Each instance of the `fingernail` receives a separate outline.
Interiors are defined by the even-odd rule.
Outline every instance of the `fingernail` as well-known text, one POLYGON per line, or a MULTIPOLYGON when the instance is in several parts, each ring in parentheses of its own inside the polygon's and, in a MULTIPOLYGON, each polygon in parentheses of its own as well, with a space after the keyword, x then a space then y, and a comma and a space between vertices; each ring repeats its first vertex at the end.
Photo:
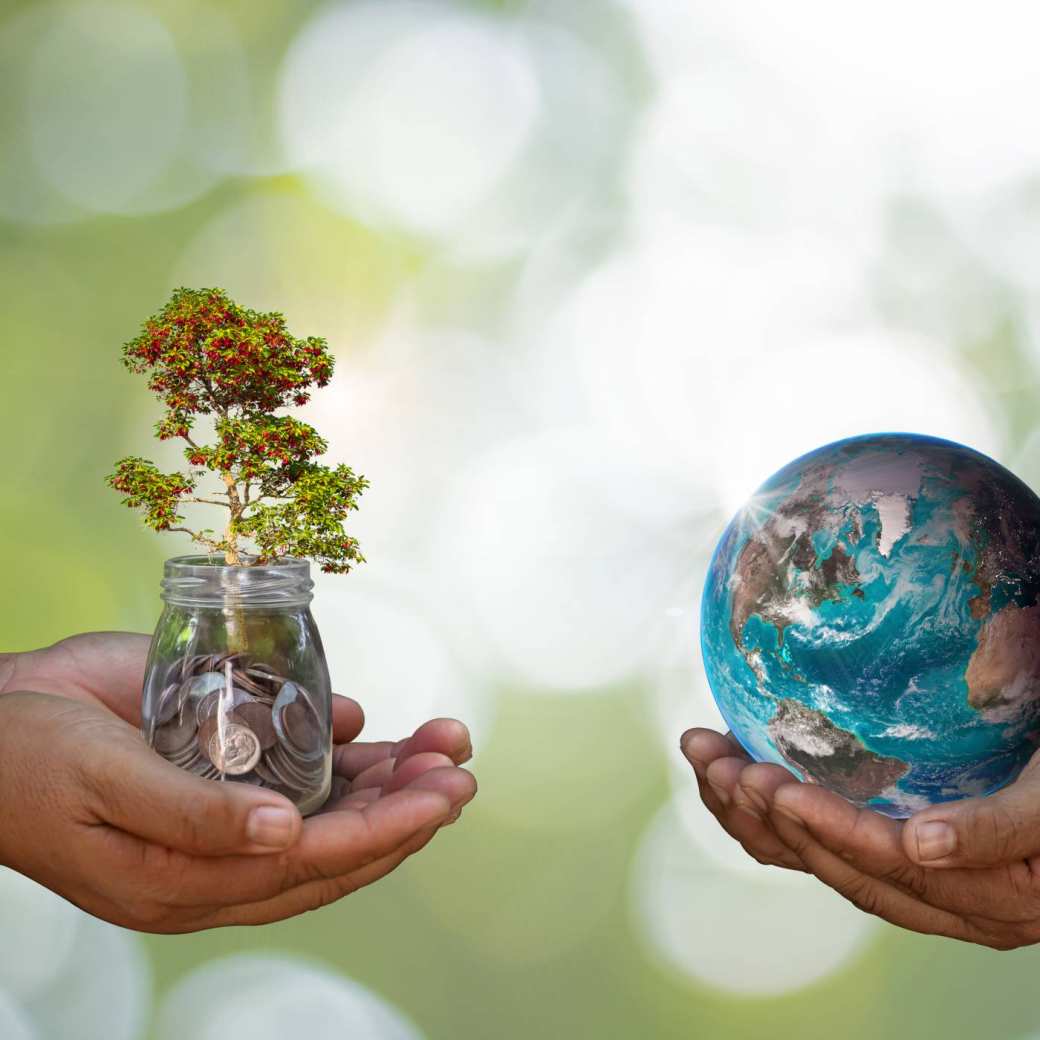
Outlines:
POLYGON ((291 844, 294 826, 294 813, 291 809, 274 806, 262 806, 251 811, 247 820, 246 830, 248 838, 255 844, 274 849, 285 849, 291 844))
POLYGON ((949 855, 953 852, 956 846, 956 834, 954 828, 946 822, 940 821, 929 821, 916 825, 915 830, 918 858, 923 861, 933 861, 949 855))
POLYGON ((709 786, 724 807, 728 807, 731 800, 729 793, 723 788, 710 781, 708 781, 709 786))

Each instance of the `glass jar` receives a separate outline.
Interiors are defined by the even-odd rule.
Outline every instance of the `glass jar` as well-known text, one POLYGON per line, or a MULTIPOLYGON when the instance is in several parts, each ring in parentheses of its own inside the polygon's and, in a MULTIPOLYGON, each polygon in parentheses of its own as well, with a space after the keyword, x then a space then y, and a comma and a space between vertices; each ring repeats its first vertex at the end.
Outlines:
POLYGON ((152 640, 143 689, 142 728, 149 745, 171 762, 202 777, 220 781, 250 783, 277 790, 293 801, 304 815, 318 810, 329 796, 331 781, 332 713, 330 681, 322 643, 309 607, 313 587, 308 560, 283 559, 261 566, 227 566, 222 555, 176 557, 166 562, 161 594, 165 605, 152 640))

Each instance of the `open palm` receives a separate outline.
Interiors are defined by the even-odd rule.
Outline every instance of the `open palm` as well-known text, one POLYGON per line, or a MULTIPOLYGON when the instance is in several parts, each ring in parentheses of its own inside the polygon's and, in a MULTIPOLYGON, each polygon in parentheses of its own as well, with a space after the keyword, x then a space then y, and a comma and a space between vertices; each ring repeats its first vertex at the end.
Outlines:
POLYGON ((0 823, 0 861, 45 884, 96 915, 129 927, 164 932, 276 920, 327 904, 386 875, 454 819, 476 791, 473 777, 458 766, 471 756, 468 730, 455 720, 433 720, 398 742, 357 743, 364 719, 360 705, 345 697, 333 698, 333 794, 322 812, 304 821, 288 800, 270 790, 203 780, 173 766, 147 747, 140 735, 140 695, 150 638, 141 634, 104 632, 73 636, 42 650, 0 657, 0 776, 5 792, 5 817, 0 823))
POLYGON ((1040 941, 1040 755, 1033 760, 1014 784, 995 795, 930 807, 906 821, 894 820, 868 809, 861 809, 820 786, 799 782, 783 767, 752 762, 731 736, 696 728, 683 735, 682 749, 694 768, 703 801, 724 828, 758 862, 809 872, 860 908, 897 925, 926 934, 939 934, 1004 950, 1040 941))

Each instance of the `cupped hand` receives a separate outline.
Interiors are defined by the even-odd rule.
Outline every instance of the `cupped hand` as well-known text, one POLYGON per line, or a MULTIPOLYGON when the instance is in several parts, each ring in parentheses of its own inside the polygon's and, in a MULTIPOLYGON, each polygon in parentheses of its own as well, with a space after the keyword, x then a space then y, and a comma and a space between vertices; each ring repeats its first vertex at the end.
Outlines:
POLYGON ((856 806, 821 786, 799 782, 783 767, 752 762, 731 736, 696 728, 682 735, 682 751, 694 768, 703 801, 725 829, 759 862, 810 872, 861 909, 912 931, 947 936, 997 949, 1011 949, 1040 942, 1040 752, 1014 783, 994 795, 931 806, 902 822, 856 806))
POLYGON ((333 698, 333 794, 321 812, 304 821, 290 801, 276 792, 248 785, 203 780, 174 766, 147 747, 140 733, 140 694, 150 639, 145 635, 103 632, 73 636, 42 650, 0 656, 0 786, 5 802, 0 821, 0 862, 40 882, 94 915, 126 927, 155 932, 185 932, 226 925, 268 923, 321 907, 385 876, 430 841, 440 828, 454 821, 477 790, 472 774, 458 767, 472 755, 468 730, 457 720, 435 719, 398 742, 356 743, 364 721, 360 705, 345 697, 333 698))

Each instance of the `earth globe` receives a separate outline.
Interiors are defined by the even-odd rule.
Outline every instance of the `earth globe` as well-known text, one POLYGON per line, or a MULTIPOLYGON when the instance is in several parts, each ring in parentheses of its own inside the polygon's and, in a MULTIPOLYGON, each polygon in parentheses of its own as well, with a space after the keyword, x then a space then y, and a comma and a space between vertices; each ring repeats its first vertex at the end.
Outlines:
POLYGON ((784 765, 803 781, 824 785, 857 804, 900 818, 936 802, 989 794, 1016 778, 1040 740, 1040 498, 1008 469, 969 447, 935 437, 906 433, 879 433, 845 439, 823 446, 789 463, 765 482, 726 527, 711 559, 701 604, 701 648, 712 693, 732 733, 754 759, 784 765))

